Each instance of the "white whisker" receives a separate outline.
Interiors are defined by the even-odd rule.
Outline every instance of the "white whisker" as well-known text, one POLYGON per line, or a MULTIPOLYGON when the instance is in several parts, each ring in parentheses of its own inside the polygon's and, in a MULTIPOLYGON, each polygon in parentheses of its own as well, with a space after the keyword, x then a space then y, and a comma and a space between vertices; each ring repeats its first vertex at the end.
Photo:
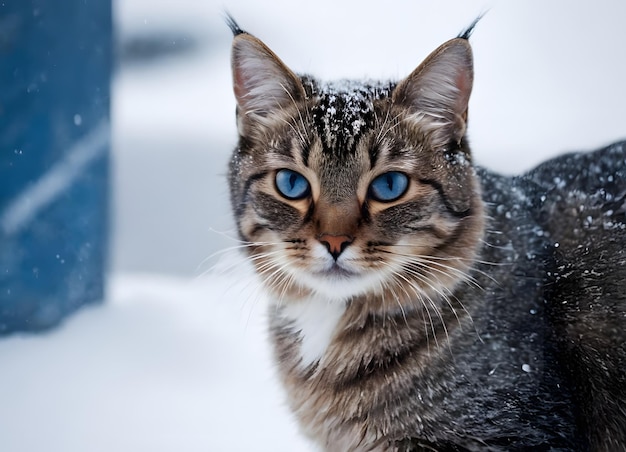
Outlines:
MULTIPOLYGON (((435 326, 433 319, 430 313, 430 309, 428 307, 424 302, 424 298, 425 294, 417 287, 408 280, 405 276, 398 272, 394 271, 392 277, 396 282, 398 286, 402 288, 405 292, 403 281, 414 291, 417 298, 420 302, 429 319, 429 321, 435 342, 435 346, 439 347, 435 326)), ((431 297, 426 297, 431 305, 435 310, 440 317, 440 314, 436 307, 432 302, 431 297)), ((409 300, 414 299, 407 294, 409 300)), ((447 330, 446 333, 447 336, 447 330)))

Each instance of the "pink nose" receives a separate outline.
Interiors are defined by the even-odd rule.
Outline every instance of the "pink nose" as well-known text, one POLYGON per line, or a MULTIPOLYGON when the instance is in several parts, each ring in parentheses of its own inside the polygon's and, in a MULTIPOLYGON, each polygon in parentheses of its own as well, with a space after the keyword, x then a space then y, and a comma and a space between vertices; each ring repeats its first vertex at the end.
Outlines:
POLYGON ((333 257, 336 260, 349 244, 352 243, 353 239, 352 237, 345 235, 340 235, 322 234, 318 239, 321 243, 325 245, 329 252, 333 257))

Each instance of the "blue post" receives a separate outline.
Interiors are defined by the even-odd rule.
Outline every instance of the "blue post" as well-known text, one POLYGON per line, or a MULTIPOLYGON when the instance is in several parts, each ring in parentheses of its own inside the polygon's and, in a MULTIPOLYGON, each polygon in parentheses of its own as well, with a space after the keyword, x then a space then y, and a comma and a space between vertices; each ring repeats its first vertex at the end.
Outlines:
POLYGON ((0 335, 18 331, 36 331, 52 327, 81 305, 102 300, 106 265, 108 218, 109 150, 109 118, 112 29, 111 16, 111 0, 9 0, 0 3, 0 335))

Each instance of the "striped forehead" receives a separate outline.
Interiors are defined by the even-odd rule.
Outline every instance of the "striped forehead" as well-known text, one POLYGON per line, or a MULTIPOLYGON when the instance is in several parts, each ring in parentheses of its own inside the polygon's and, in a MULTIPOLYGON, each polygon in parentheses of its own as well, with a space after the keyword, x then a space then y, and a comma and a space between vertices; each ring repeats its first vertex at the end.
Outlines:
POLYGON ((389 87, 374 86, 355 82, 343 81, 338 83, 328 84, 322 87, 318 95, 318 101, 312 110, 314 123, 317 133, 321 139, 324 153, 329 154, 334 158, 350 157, 355 154, 356 146, 363 134, 372 129, 375 120, 374 101, 389 94, 389 87))

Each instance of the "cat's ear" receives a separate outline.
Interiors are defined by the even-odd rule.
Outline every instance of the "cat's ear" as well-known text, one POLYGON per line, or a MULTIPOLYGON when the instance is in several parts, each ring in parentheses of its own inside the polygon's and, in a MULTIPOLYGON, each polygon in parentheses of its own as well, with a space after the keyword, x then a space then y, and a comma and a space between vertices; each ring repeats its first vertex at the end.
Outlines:
POLYGON ((461 38, 455 38, 445 43, 428 56, 425 61, 406 78, 399 83, 393 93, 393 102, 408 108, 418 121, 426 121, 432 125, 433 129, 443 132, 448 137, 460 142, 465 133, 467 121, 468 104, 473 82, 473 61, 471 48, 467 39, 461 38))
POLYGON ((258 123, 262 123, 274 111, 279 111, 285 106, 304 99, 305 92, 300 79, 261 41, 248 33, 242 32, 235 35, 232 46, 231 60, 234 92, 237 103, 238 127, 241 135, 247 135, 248 127, 258 123))

